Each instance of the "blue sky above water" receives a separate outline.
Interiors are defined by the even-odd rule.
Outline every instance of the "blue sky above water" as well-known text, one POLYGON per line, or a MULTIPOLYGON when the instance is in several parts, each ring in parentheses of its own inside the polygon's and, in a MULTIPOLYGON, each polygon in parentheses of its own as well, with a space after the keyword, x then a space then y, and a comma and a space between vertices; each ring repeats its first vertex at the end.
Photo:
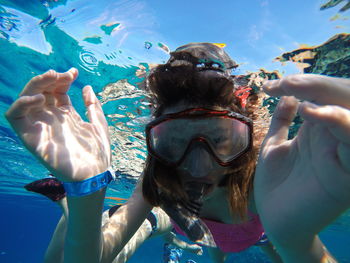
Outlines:
MULTIPOLYGON (((330 21, 337 13, 341 6, 321 11, 320 7, 326 0, 296 0, 292 1, 262 0, 241 1, 233 0, 212 1, 188 0, 169 1, 151 0, 138 1, 132 0, 111 1, 107 0, 75 0, 48 10, 47 17, 50 13, 55 24, 78 41, 99 60, 103 60, 107 63, 113 63, 125 65, 132 64, 136 65, 140 62, 159 63, 166 60, 168 55, 156 45, 160 42, 172 49, 189 42, 203 42, 226 43, 225 50, 241 65, 238 73, 242 74, 248 71, 255 71, 262 67, 271 70, 278 69, 286 74, 299 72, 296 66, 289 63, 284 67, 278 62, 273 62, 274 58, 285 52, 298 48, 300 44, 317 45, 321 44, 337 33, 348 32, 350 27, 349 12, 343 12, 338 20, 330 21), (101 30, 101 26, 109 23, 121 23, 110 35, 101 30), (110 57, 113 52, 123 52, 124 56, 122 60, 114 61, 110 57), (86 38, 99 38, 99 43, 86 42, 86 38), (152 47, 147 50, 143 44, 147 41, 152 43, 152 47)), ((28 46, 43 53, 50 53, 50 44, 45 41, 45 37, 39 24, 45 16, 37 18, 9 8, 11 13, 17 14, 22 21, 19 33, 13 30, 13 41, 20 45, 28 46)))

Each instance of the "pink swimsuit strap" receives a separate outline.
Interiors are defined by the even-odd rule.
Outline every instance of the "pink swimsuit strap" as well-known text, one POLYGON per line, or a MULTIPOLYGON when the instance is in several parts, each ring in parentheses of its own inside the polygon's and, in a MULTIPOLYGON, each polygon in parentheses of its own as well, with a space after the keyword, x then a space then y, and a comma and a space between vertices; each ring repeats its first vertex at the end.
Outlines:
MULTIPOLYGON (((239 224, 227 224, 207 219, 202 219, 205 224, 207 225, 211 232, 218 247, 224 252, 238 252, 243 250, 255 244, 260 239, 264 232, 263 228, 258 215, 249 212, 250 220, 239 224)), ((177 232, 182 235, 185 235, 183 231, 173 222, 174 227, 177 232)))

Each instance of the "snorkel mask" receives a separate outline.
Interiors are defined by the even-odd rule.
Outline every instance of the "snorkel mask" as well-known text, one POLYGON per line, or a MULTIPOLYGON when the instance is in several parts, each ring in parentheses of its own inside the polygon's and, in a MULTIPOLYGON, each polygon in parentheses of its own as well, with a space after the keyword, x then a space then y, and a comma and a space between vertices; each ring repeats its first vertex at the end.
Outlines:
POLYGON ((167 114, 163 115, 149 123, 146 127, 146 139, 148 152, 155 158, 166 165, 175 168, 181 164, 187 154, 192 148, 194 144, 201 144, 219 165, 226 167, 232 166, 237 158, 251 149, 252 143, 252 131, 253 127, 251 119, 232 111, 226 110, 213 110, 201 108, 194 108, 176 113, 167 114))

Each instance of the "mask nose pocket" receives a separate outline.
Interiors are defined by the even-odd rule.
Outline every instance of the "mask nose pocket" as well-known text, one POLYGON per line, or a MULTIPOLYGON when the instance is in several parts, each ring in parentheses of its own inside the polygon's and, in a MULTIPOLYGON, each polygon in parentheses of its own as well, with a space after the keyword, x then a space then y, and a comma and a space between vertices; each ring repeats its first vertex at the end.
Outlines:
POLYGON ((185 158, 182 164, 182 165, 186 171, 187 170, 191 175, 193 177, 197 178, 206 176, 208 171, 210 171, 213 167, 214 160, 213 159, 208 151, 202 146, 197 145, 193 147, 185 158))

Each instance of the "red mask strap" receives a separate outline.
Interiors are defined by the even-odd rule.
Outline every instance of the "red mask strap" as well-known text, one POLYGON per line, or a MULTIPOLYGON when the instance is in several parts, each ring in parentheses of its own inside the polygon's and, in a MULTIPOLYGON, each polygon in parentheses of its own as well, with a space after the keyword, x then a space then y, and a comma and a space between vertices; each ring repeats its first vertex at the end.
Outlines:
POLYGON ((240 86, 235 90, 234 94, 240 102, 242 108, 246 108, 245 107, 247 103, 247 98, 248 98, 250 94, 250 90, 252 90, 253 89, 246 86, 240 86))

